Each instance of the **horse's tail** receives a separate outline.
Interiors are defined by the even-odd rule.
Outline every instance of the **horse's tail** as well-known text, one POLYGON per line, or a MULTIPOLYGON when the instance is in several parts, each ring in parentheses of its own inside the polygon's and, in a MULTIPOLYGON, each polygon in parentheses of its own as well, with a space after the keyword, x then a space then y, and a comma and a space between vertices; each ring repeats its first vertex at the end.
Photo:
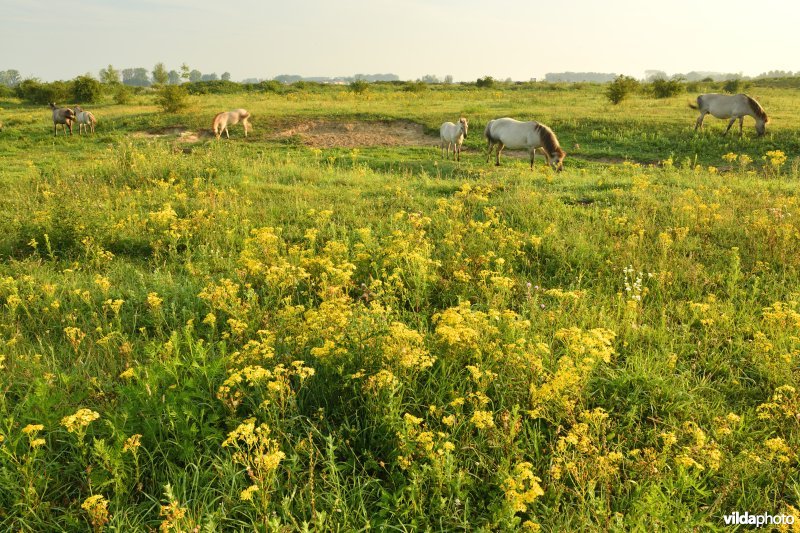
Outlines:
POLYGON ((97 122, 96 118, 94 116, 91 112, 88 112, 88 117, 91 124, 95 125, 97 122))
POLYGON ((691 109, 697 110, 700 108, 697 105, 690 102, 688 105, 691 109))
POLYGON ((492 137, 491 136, 491 126, 493 122, 493 120, 491 120, 487 122, 484 132, 484 137, 489 141, 493 141, 492 137))

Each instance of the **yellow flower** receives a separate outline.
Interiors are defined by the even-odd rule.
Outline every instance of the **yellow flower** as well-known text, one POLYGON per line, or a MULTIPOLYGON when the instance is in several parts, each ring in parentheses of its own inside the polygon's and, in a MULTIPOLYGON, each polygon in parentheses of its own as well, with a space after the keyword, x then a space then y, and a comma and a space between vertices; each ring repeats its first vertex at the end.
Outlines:
POLYGON ((41 438, 37 438, 30 441, 30 445, 32 448, 36 448, 42 446, 46 444, 45 440, 41 438))
POLYGON ((135 453, 138 448, 141 444, 141 440, 142 434, 134 434, 125 441, 123 448, 123 452, 128 452, 135 453))
POLYGON ((70 433, 79 433, 93 421, 101 417, 97 412, 84 408, 78 410, 75 414, 64 417, 61 421, 61 425, 65 427, 70 433))
POLYGON ((492 412, 486 411, 476 410, 473 414, 471 421, 474 426, 480 429, 490 428, 495 426, 492 412))
POLYGON ((86 511, 89 516, 89 519, 95 531, 101 531, 106 523, 110 520, 110 516, 108 512, 108 501, 101 495, 93 495, 85 499, 81 506, 86 511))
POLYGON ((163 299, 159 297, 156 292, 150 292, 147 296, 147 301, 148 305, 151 309, 155 311, 161 308, 162 302, 163 304, 163 299))
POLYGON ((239 498, 243 501, 251 501, 255 492, 259 490, 259 486, 254 484, 247 488, 242 491, 239 498))
POLYGON ((124 379, 131 379, 135 377, 135 372, 133 368, 129 366, 129 368, 125 370, 119 374, 119 378, 124 379))
POLYGON ((455 423, 456 419, 454 415, 450 415, 448 416, 444 416, 442 419, 442 423, 447 426, 452 427, 455 423))
POLYGON ((21 430, 24 434, 28 435, 32 433, 35 434, 44 429, 44 426, 41 424, 30 424, 21 430))

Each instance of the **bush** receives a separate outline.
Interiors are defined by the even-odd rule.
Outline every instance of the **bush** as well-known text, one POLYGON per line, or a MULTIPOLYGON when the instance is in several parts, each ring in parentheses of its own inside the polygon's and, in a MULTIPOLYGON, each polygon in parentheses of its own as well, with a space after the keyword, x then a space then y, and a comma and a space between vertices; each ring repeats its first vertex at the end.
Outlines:
POLYGON ((654 79, 651 85, 653 95, 657 98, 668 98, 682 93, 686 89, 681 81, 676 79, 670 80, 663 79, 654 79))
POLYGON ((482 78, 479 78, 476 82, 476 87, 490 88, 494 86, 495 85, 495 81, 493 77, 491 76, 486 76, 482 78))
POLYGON ((130 103, 132 94, 130 89, 126 86, 121 84, 117 84, 114 90, 113 97, 115 103, 119 105, 124 105, 130 103))
POLYGON ((402 90, 408 92, 419 93, 424 92, 428 90, 428 85, 421 81, 417 81, 413 82, 409 81, 403 85, 402 90))
POLYGON ((235 82, 223 80, 211 80, 209 81, 203 81, 186 83, 183 86, 189 94, 195 95, 204 94, 233 94, 245 92, 246 88, 241 84, 235 82))
POLYGON ((366 81, 361 79, 357 79, 349 84, 349 88, 353 93, 360 94, 364 93, 369 87, 369 83, 366 81))
POLYGON ((101 83, 93 78, 88 76, 78 76, 72 83, 72 93, 75 100, 82 103, 95 103, 102 97, 103 87, 101 83))
POLYGON ((16 87, 16 92, 18 97, 31 103, 38 104, 47 104, 51 102, 60 103, 68 100, 72 92, 69 84, 65 82, 60 81, 49 83, 43 83, 35 79, 26 79, 16 87))
POLYGON ((256 89, 265 92, 269 92, 276 93, 280 94, 286 91, 286 86, 282 83, 276 80, 265 80, 251 86, 256 89))
POLYGON ((616 105, 618 104, 638 89, 640 85, 638 81, 633 78, 628 76, 620 75, 612 82, 610 84, 606 92, 606 96, 612 104, 616 105))
POLYGON ((184 109, 188 106, 188 93, 183 86, 173 85, 165 85, 157 90, 156 102, 161 107, 164 112, 171 113, 175 113, 184 109))
POLYGON ((742 81, 739 79, 730 79, 725 82, 722 87, 723 91, 728 93, 735 94, 739 93, 742 89, 742 81))

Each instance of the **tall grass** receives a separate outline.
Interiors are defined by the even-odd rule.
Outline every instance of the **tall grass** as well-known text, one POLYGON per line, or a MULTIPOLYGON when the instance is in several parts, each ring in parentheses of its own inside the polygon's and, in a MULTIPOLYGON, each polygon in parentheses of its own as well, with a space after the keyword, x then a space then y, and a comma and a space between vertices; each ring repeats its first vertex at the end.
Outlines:
POLYGON ((159 115, 148 98, 130 106, 100 106, 98 136, 52 139, 40 110, 3 102, 0 299, 0 524, 4 529, 53 530, 236 530, 401 528, 443 530, 670 530, 723 529, 722 515, 737 511, 797 514, 798 370, 800 351, 797 161, 785 157, 796 141, 796 118, 787 93, 771 88, 764 98, 779 117, 768 139, 719 139, 717 130, 691 138, 680 98, 664 101, 665 110, 644 118, 639 96, 611 109, 591 86, 544 101, 540 92, 376 91, 257 96, 236 106, 230 97, 197 97, 192 112, 172 118, 159 115), (435 148, 316 149, 271 139, 271 133, 303 117, 405 118, 433 126, 469 106, 475 123, 500 114, 541 116, 555 128, 570 155, 561 174, 511 158, 499 169, 488 166, 471 136, 461 165, 439 160, 435 148), (170 124, 206 128, 211 110, 241 106, 252 110, 256 127, 251 137, 183 145, 175 138, 140 135, 170 124), (593 161, 602 158, 633 160, 611 165, 593 161))

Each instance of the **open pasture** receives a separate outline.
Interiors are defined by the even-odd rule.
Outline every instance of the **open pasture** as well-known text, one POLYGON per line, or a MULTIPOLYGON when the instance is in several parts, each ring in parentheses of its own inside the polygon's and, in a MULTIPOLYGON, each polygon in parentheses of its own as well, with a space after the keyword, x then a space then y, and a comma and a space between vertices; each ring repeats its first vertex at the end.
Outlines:
POLYGON ((771 117, 766 136, 757 139, 748 118, 742 136, 721 136, 726 123, 709 117, 702 133, 692 134, 697 114, 686 105, 696 94, 660 100, 638 96, 612 107, 598 86, 529 86, 498 89, 437 88, 419 94, 377 87, 359 95, 344 89, 193 97, 189 111, 163 115, 148 94, 127 105, 83 106, 98 119, 94 135, 53 136, 50 109, 0 99, 0 523, 2 530, 45 531, 250 530, 448 530, 641 531, 724 530, 723 514, 742 512, 798 515, 800 425, 800 159, 800 110, 794 89, 750 88, 771 117), (482 130, 488 120, 504 116, 543 122, 553 129, 566 153, 563 172, 556 174, 540 158, 530 171, 525 153, 487 164, 482 130), (467 116, 470 128, 459 163, 440 157, 438 125, 467 116), (240 123, 218 141, 210 130, 215 113, 242 107, 252 113, 246 140, 240 123))

